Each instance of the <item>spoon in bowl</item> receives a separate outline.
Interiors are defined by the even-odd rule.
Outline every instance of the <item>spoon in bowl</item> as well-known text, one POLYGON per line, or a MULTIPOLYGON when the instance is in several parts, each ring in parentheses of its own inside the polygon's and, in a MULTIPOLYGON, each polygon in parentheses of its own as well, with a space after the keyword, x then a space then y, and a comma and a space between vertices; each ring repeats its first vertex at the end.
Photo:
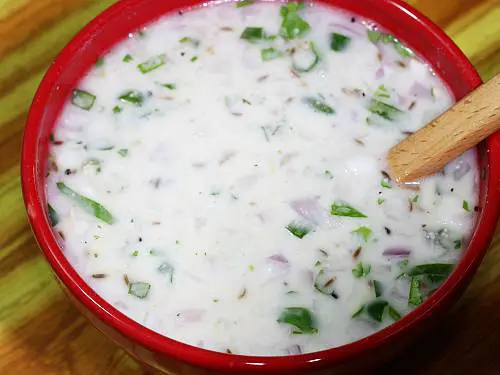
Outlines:
POLYGON ((388 154, 389 174, 399 185, 411 187, 418 184, 420 178, 439 172, 445 165, 495 132, 500 130, 500 73, 473 91, 437 118, 390 149, 388 154))

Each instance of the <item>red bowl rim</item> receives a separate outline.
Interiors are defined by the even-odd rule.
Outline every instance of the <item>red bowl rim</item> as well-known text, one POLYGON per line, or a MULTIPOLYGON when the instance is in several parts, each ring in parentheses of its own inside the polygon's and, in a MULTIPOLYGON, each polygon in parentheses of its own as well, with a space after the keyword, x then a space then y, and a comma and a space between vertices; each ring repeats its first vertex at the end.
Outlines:
MULTIPOLYGON (((23 195, 30 223, 36 238, 45 256, 57 276, 83 306, 94 314, 103 322, 135 342, 152 351, 172 357, 195 366, 224 371, 243 373, 270 373, 278 371, 295 370, 345 363, 361 353, 365 353, 404 334, 405 330, 419 326, 432 312, 439 305, 476 270, 486 251, 494 232, 499 213, 500 201, 500 133, 495 134, 485 141, 489 171, 486 181, 484 208, 480 214, 475 232, 471 240, 471 247, 467 250, 451 275, 429 299, 413 311, 394 324, 363 339, 338 347, 318 352, 294 356, 268 357, 233 355, 209 351, 178 342, 154 332, 125 316, 94 292, 73 269, 58 245, 46 216, 38 188, 40 181, 40 162, 37 158, 38 144, 37 131, 43 115, 48 93, 74 51, 89 41, 96 28, 105 24, 107 18, 126 9, 129 5, 140 0, 122 0, 104 11, 83 29, 62 51, 46 74, 34 98, 29 114, 23 140, 21 171, 23 195)), ((430 20, 415 9, 399 0, 380 0, 380 7, 386 8, 387 12, 404 13, 411 16, 414 22, 423 25, 434 39, 440 42, 453 55, 457 65, 462 67, 463 76, 471 90, 481 84, 481 80, 477 72, 467 58, 448 36, 430 20)))

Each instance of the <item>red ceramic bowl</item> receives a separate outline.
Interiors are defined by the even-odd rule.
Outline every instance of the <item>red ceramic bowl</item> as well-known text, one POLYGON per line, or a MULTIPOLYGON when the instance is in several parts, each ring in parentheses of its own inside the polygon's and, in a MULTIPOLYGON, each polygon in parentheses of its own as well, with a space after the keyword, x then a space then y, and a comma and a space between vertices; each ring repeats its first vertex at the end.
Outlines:
MULTIPOLYGON (((427 301, 399 321, 371 336, 341 347, 309 354, 286 357, 256 357, 222 354, 186 345, 160 335, 127 318, 99 296, 83 281, 67 261, 52 232, 46 212, 45 173, 50 132, 72 89, 97 58, 132 31, 168 12, 187 8, 197 4, 197 0, 123 0, 105 11, 80 32, 61 53, 50 68, 38 89, 31 108, 24 136, 21 171, 23 192, 29 219, 38 242, 59 281, 78 308, 96 327, 150 369, 186 374, 321 374, 360 373, 361 369, 392 357, 453 305, 464 291, 478 267, 490 243, 498 217, 500 193, 500 134, 493 135, 478 148, 481 173, 479 212, 476 226, 469 246, 453 273, 427 301)), ((440 29, 424 16, 399 0, 324 0, 324 2, 358 14, 379 24, 402 40, 430 63, 435 71, 447 84, 457 100, 481 84, 480 77, 467 59, 457 47, 440 29)))

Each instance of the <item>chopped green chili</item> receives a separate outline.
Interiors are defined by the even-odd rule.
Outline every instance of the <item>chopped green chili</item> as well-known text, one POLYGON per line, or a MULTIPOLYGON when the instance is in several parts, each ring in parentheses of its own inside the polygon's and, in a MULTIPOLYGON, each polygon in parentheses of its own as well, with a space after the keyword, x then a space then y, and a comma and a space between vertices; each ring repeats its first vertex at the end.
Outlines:
POLYGON ((308 22, 307 22, 299 15, 299 11, 305 7, 302 3, 289 3, 280 7, 280 14, 282 18, 282 22, 280 28, 280 35, 284 38, 290 40, 298 38, 302 36, 310 30, 311 28, 308 22))
POLYGON ((151 288, 151 284, 144 282, 133 282, 129 284, 129 289, 127 294, 132 295, 138 298, 143 299, 147 297, 149 293, 151 288))
POLYGON ((418 277, 412 277, 410 280, 410 286, 409 290, 408 303, 411 305, 416 306, 420 305, 423 301, 423 297, 420 288, 420 281, 418 277))
POLYGON ((142 105, 144 101, 144 95, 140 91, 134 90, 129 90, 131 91, 126 92, 119 97, 119 101, 120 99, 123 103, 124 102, 138 106, 142 105))
POLYGON ((95 102, 96 98, 96 96, 86 91, 78 89, 73 89, 72 94, 71 103, 76 106, 84 110, 85 110, 89 111, 93 106, 95 102))
POLYGON ((368 109, 371 112, 378 115, 383 118, 390 121, 394 120, 395 116, 403 112, 397 108, 393 106, 375 99, 372 99, 372 100, 368 109))
POLYGON ((313 97, 305 97, 303 100, 304 104, 305 103, 310 107, 316 112, 320 112, 328 115, 335 114, 335 110, 324 101, 322 99, 318 99, 313 97))
POLYGON ((443 263, 436 263, 432 264, 423 264, 415 266, 407 273, 411 276, 420 276, 422 275, 427 277, 430 281, 434 283, 438 283, 446 279, 453 269, 453 264, 443 263))
POLYGON ((360 278, 365 277, 370 273, 371 269, 371 266, 372 265, 360 262, 356 265, 356 267, 352 269, 352 273, 355 278, 360 278))
POLYGON ((68 187, 62 182, 57 182, 57 187, 60 192, 76 201, 85 210, 93 215, 97 218, 109 224, 112 224, 114 220, 112 214, 104 207, 100 204, 84 196, 77 193, 68 187))
POLYGON ((137 65, 137 67, 140 71, 141 73, 145 74, 150 72, 162 66, 166 63, 166 56, 163 54, 154 57, 137 65))

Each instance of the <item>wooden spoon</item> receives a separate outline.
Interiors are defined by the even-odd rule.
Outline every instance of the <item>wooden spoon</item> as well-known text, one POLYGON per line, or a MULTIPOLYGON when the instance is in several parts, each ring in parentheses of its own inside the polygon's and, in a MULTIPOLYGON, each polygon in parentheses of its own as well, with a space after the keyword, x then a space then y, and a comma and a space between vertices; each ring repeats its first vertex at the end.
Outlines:
POLYGON ((390 149, 388 156, 389 173, 396 182, 402 185, 418 184, 418 180, 423 177, 438 172, 448 163, 492 134, 500 129, 500 72, 492 79, 475 90, 437 118, 390 149))

